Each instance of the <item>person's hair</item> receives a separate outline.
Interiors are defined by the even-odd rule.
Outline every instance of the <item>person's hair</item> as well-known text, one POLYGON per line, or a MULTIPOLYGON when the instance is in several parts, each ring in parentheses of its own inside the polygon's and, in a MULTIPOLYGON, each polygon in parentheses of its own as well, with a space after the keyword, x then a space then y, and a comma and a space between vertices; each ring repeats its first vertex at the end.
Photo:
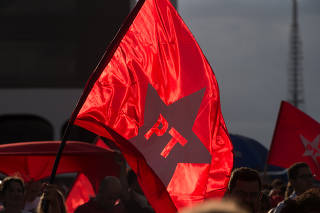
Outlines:
POLYGON ((187 207, 180 210, 179 213, 247 213, 247 211, 239 207, 234 201, 228 200, 207 200, 203 202, 195 205, 191 207, 187 207))
POLYGON ((298 212, 320 212, 320 188, 311 188, 295 198, 296 202, 298 206, 298 212))
POLYGON ((61 210, 59 211, 62 213, 67 213, 67 209, 65 205, 65 199, 63 194, 60 190, 56 189, 53 190, 55 191, 51 190, 50 193, 55 193, 54 196, 58 202, 59 203, 55 203, 47 199, 46 195, 43 193, 40 198, 40 200, 38 204, 36 213, 45 213, 45 209, 43 208, 48 208, 50 204, 51 205, 58 205, 57 208, 61 210), (46 206, 48 207, 45 207, 46 206))
POLYGON ((299 169, 304 168, 309 168, 309 167, 306 163, 302 162, 297 162, 299 163, 296 163, 291 166, 290 167, 288 170, 288 176, 289 180, 293 180, 297 178, 299 170, 299 169))
POLYGON ((284 199, 288 199, 290 195, 291 195, 294 190, 292 185, 290 181, 287 183, 287 185, 285 191, 284 199))
MULTIPOLYGON (((25 189, 24 188, 24 183, 23 179, 17 176, 9 176, 5 177, 2 181, 0 185, 0 197, 3 197, 11 183, 15 182, 19 184, 20 185, 22 189, 22 193, 24 193, 25 189)), ((3 206, 6 207, 6 202, 3 202, 3 206)))
POLYGON ((259 190, 261 190, 261 185, 262 185, 260 177, 257 171, 253 169, 246 167, 241 167, 236 169, 232 172, 228 186, 228 190, 231 192, 235 187, 238 180, 245 181, 257 181, 259 185, 259 190))
POLYGON ((264 182, 261 186, 261 190, 270 191, 272 188, 271 184, 265 183, 264 182))
POLYGON ((2 181, 0 185, 0 191, 2 194, 6 192, 7 189, 12 182, 16 182, 20 184, 22 188, 22 189, 24 193, 24 183, 23 179, 17 176, 8 176, 6 177, 2 180, 2 181))
POLYGON ((110 184, 117 184, 121 185, 120 181, 117 177, 113 176, 106 176, 101 182, 99 186, 99 190, 97 191, 101 192, 100 191, 105 189, 105 187, 106 187, 110 184))
POLYGON ((287 186, 286 185, 282 185, 280 188, 280 195, 283 197, 285 197, 285 194, 287 186))
POLYGON ((271 184, 272 188, 275 188, 280 187, 284 185, 284 183, 281 179, 277 178, 273 180, 271 184))

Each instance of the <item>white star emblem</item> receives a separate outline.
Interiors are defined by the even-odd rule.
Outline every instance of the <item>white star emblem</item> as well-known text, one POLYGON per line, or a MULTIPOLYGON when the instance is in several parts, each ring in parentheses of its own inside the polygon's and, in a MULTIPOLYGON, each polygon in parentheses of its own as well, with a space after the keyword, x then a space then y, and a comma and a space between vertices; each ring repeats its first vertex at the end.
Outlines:
POLYGON ((300 138, 305 148, 305 152, 304 152, 303 156, 310 156, 315 162, 318 168, 320 168, 319 161, 318 163, 317 157, 319 157, 320 155, 320 146, 319 148, 320 142, 320 134, 312 141, 308 141, 304 136, 300 135, 300 138))

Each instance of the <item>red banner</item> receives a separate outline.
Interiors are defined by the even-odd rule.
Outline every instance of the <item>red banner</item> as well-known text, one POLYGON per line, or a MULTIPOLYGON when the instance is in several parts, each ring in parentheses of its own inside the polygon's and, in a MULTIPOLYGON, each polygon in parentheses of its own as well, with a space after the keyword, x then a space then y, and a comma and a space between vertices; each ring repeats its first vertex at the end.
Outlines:
MULTIPOLYGON (((50 175, 61 141, 33 141, 35 142, 13 143, 0 145, 0 168, 0 172, 7 175, 19 175, 27 182, 32 180, 35 181, 46 178, 50 175)), ((57 170, 57 174, 70 173, 74 173, 76 172, 85 174, 90 181, 94 189, 97 189, 100 182, 106 175, 119 176, 119 167, 114 160, 116 155, 114 151, 101 148, 94 145, 82 142, 68 141, 65 146, 60 162, 59 166, 57 170), (104 169, 95 169, 97 168, 106 168, 104 169), (96 168, 92 167, 93 164, 96 168)))
POLYGON ((320 124, 303 112, 288 103, 283 101, 280 108, 278 119, 269 154, 268 164, 288 168, 293 164, 297 162, 304 162, 308 164, 314 174, 316 174, 316 178, 319 179, 320 175, 320 124))

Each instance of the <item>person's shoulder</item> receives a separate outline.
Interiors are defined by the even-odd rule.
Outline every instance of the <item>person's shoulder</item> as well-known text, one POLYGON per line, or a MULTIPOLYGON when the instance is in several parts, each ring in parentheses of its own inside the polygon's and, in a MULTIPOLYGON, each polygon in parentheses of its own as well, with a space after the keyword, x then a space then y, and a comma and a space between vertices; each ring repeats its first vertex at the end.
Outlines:
POLYGON ((33 213, 31 212, 26 210, 22 210, 21 213, 33 213))
POLYGON ((89 204, 87 203, 86 203, 79 205, 75 210, 75 212, 73 213, 78 213, 87 212, 85 211, 89 208, 89 204))
POLYGON ((285 205, 286 200, 282 200, 284 201, 279 202, 277 206, 274 208, 273 213, 280 213, 283 208, 285 205))
POLYGON ((266 213, 274 213, 275 209, 276 208, 273 208, 271 209, 266 213))
POLYGON ((287 204, 289 202, 296 197, 296 194, 294 193, 292 193, 288 198, 278 203, 278 204, 275 208, 273 212, 276 213, 280 213, 281 211, 287 204))
POLYGON ((294 191, 289 197, 288 199, 295 199, 297 196, 296 192, 294 191))
POLYGON ((81 213, 90 212, 90 210, 94 204, 94 202, 91 198, 89 201, 83 204, 78 206, 75 211, 74 213, 81 213))

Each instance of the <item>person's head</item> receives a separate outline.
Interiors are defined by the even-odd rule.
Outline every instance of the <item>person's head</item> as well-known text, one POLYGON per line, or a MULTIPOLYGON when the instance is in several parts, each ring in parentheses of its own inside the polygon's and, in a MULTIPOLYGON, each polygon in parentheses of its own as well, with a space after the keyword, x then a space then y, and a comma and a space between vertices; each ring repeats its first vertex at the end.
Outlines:
POLYGON ((9 176, 5 178, 4 178, 2 182, 0 187, 0 191, 2 195, 3 203, 5 209, 23 209, 24 203, 24 183, 22 179, 18 177, 13 176, 9 176))
POLYGON ((254 170, 250 168, 245 167, 241 167, 241 168, 236 169, 232 172, 230 180, 228 186, 227 196, 237 201, 239 205, 247 209, 251 212, 257 212, 260 204, 261 192, 261 180, 259 175, 256 170, 254 170))
POLYGON ((116 177, 111 176, 107 176, 101 181, 96 198, 96 200, 101 207, 107 209, 109 209, 116 205, 120 197, 122 188, 121 184, 118 178, 116 177))
POLYGON ((64 196, 57 186, 51 185, 46 185, 41 196, 37 209, 37 213, 43 213, 45 212, 45 208, 47 208, 47 212, 45 213, 67 213, 64 196))
POLYGON ((302 162, 300 162, 292 165, 288 170, 288 177, 291 184, 295 192, 299 195, 306 191, 307 190, 313 187, 313 175, 309 167, 306 163, 302 162))
POLYGON ((219 201, 217 200, 207 200, 203 202, 193 206, 182 209, 179 213, 248 213, 248 212, 242 209, 235 203, 229 200, 228 201, 224 200, 219 201))
POLYGON ((279 189, 280 191, 281 187, 285 184, 284 183, 281 179, 277 178, 273 180, 271 184, 273 190, 274 189, 279 189))
POLYGON ((39 181, 30 181, 25 184, 25 191, 26 191, 25 195, 25 199, 27 202, 31 202, 36 198, 41 195, 41 193, 42 183, 39 181))

